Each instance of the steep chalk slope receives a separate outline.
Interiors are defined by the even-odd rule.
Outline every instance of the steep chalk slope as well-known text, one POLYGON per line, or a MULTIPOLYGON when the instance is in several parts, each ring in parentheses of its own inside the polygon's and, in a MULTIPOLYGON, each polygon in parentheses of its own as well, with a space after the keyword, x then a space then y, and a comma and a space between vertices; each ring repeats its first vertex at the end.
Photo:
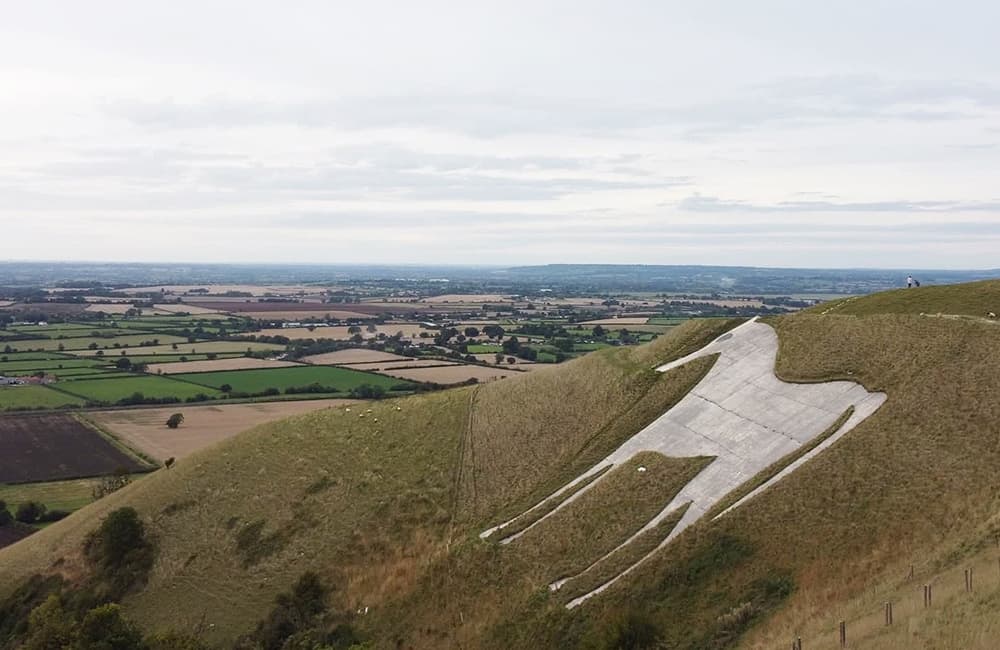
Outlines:
MULTIPOLYGON (((657 368, 662 373, 704 356, 718 354, 716 364, 683 400, 619 447, 612 454, 524 514, 482 533, 484 538, 503 530, 537 508, 544 508, 554 500, 564 499, 557 507, 531 525, 501 541, 508 544, 600 483, 592 477, 624 463, 642 451, 654 451, 672 457, 712 456, 716 459, 687 484, 658 514, 605 558, 685 508, 682 518, 657 548, 662 548, 735 489, 771 465, 811 442, 843 418, 842 422, 831 435, 731 507, 736 507, 783 477, 833 443, 878 409, 887 397, 881 393, 870 393, 857 383, 840 381, 812 384, 792 384, 781 381, 773 374, 779 341, 772 327, 753 320, 722 336, 700 350, 657 368), (591 480, 585 486, 574 491, 578 484, 591 480)), ((596 589, 568 602, 571 609, 597 594, 639 566, 654 550, 596 589)), ((570 578, 563 578, 551 585, 556 590, 570 578)))

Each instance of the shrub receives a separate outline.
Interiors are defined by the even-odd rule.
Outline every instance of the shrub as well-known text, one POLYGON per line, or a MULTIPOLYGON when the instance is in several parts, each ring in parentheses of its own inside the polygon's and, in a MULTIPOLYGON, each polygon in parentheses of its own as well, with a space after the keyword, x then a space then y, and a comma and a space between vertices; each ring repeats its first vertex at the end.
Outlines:
POLYGON ((47 508, 42 504, 32 501, 28 501, 18 506, 15 516, 16 520, 22 523, 29 524, 36 523, 45 512, 47 508))
POLYGON ((40 523, 49 523, 61 520, 68 516, 71 512, 62 510, 55 509, 57 510, 48 510, 40 515, 37 520, 40 523))
POLYGON ((0 499, 0 526, 8 525, 13 522, 13 517, 7 508, 6 502, 0 499))
POLYGON ((174 413, 168 418, 166 422, 166 426, 172 429, 177 429, 181 424, 184 420, 184 415, 181 413, 174 413))

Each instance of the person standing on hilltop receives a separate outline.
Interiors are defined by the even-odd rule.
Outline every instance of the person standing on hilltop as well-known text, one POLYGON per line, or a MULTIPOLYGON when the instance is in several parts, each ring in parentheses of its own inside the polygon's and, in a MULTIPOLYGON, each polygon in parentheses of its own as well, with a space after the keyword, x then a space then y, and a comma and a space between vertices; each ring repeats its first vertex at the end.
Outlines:
POLYGON ((912 288, 914 284, 914 279, 912 275, 908 275, 906 280, 907 286, 907 288, 912 288))

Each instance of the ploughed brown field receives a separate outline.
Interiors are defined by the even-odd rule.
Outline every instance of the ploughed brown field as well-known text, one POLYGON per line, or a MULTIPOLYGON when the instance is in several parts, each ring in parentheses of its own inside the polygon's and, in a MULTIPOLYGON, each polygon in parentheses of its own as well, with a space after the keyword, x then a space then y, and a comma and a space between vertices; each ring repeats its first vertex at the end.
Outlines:
POLYGON ((233 436, 260 424, 326 408, 352 403, 353 400, 335 399, 292 401, 203 406, 175 406, 153 409, 128 409, 113 411, 90 412, 87 416, 99 425, 148 455, 162 461, 172 457, 182 458, 200 449, 233 436), (179 412, 184 415, 184 422, 176 429, 170 429, 165 424, 170 415, 179 412))
POLYGON ((132 471, 141 471, 149 469, 110 443, 96 431, 69 415, 9 416, 0 417, 0 483, 40 481, 107 475, 122 467, 132 471))

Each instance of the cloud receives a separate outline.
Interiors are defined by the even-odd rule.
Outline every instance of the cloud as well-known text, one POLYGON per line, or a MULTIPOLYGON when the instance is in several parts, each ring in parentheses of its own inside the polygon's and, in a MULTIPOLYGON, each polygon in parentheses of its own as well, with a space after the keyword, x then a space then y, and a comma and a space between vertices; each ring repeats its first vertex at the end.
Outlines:
POLYGON ((282 102, 264 102, 227 96, 184 102, 119 100, 105 105, 107 113, 147 128, 166 129, 232 128, 266 125, 289 125, 304 128, 334 127, 352 130, 395 128, 425 128, 488 137, 520 133, 621 134, 649 128, 667 128, 694 135, 718 134, 770 126, 796 126, 858 120, 888 120, 917 122, 965 120, 1000 108, 1000 86, 972 82, 932 80, 890 81, 878 77, 836 75, 786 78, 763 84, 734 87, 730 94, 710 102, 684 102, 651 100, 640 103, 589 97, 549 97, 514 93, 430 92, 282 102))
POLYGON ((682 210, 691 212, 714 213, 742 212, 747 213, 803 213, 846 212, 869 213, 877 212, 898 213, 934 213, 977 212, 1000 213, 1000 201, 962 201, 948 200, 926 201, 897 200, 870 202, 857 202, 820 200, 786 201, 768 204, 729 200, 695 194, 680 201, 676 206, 682 210))

